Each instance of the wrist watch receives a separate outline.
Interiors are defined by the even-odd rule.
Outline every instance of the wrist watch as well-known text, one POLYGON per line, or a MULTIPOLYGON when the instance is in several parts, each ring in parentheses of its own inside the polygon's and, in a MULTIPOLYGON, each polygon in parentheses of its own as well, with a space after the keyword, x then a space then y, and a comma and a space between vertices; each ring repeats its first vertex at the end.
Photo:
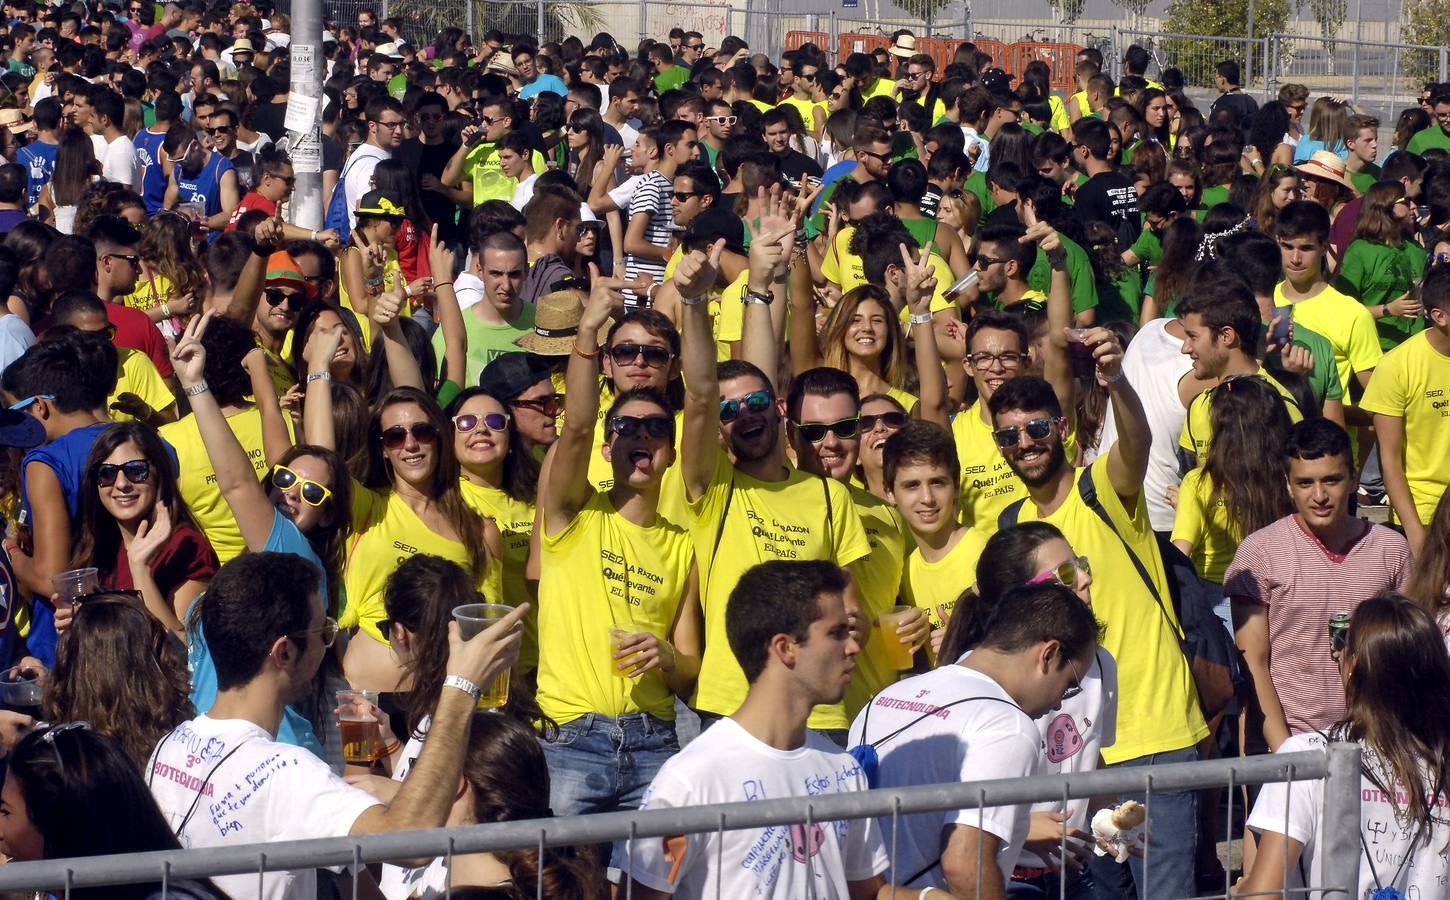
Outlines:
POLYGON ((756 304, 769 305, 774 301, 773 293, 766 291, 764 292, 747 289, 743 295, 742 302, 749 304, 756 304))

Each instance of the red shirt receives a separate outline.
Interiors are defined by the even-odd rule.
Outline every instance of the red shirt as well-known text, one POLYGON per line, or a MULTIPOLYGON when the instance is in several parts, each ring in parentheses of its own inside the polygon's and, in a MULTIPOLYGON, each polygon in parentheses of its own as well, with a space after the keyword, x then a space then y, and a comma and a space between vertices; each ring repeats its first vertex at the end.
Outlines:
MULTIPOLYGON (((189 581, 209 581, 219 568, 219 560, 208 540, 197 528, 188 522, 175 525, 170 539, 153 560, 150 567, 161 593, 168 595, 189 581)), ((124 546, 120 546, 111 572, 100 579, 103 588, 118 590, 135 590, 135 583, 124 546)))
POLYGON ((235 229, 240 218, 251 209, 263 210, 269 218, 275 217, 277 213, 277 204, 255 191, 251 191, 244 196, 229 220, 224 230, 229 232, 235 229))
POLYGON ((411 220, 404 219, 395 232, 395 248, 398 254, 399 263, 406 282, 410 284, 420 278, 432 275, 428 254, 431 241, 429 235, 422 233, 411 220))
POLYGON ((116 328, 113 343, 117 346, 141 351, 152 361, 163 378, 169 378, 174 374, 163 337, 144 311, 115 303, 105 302, 108 320, 116 328))

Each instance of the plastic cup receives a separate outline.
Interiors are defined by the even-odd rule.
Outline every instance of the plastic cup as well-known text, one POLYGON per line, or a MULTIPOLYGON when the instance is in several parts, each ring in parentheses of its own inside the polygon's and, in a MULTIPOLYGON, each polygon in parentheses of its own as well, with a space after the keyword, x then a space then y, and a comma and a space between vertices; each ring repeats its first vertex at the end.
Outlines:
MULTIPOLYGON (((506 605, 481 603, 461 605, 453 610, 453 616, 459 625, 461 638, 468 641, 512 612, 514 608, 506 605)), ((510 670, 504 669, 489 685, 484 685, 476 708, 482 710, 498 709, 506 705, 509 694, 510 670)))
POLYGON ((58 573, 50 578, 53 588, 63 602, 71 603, 98 590, 98 569, 94 567, 86 567, 58 573))
POLYGON ((371 709, 377 704, 379 693, 373 690, 348 690, 336 690, 336 699, 344 760, 348 763, 370 765, 377 759, 383 748, 380 725, 371 709))
POLYGON ((638 662, 638 653, 624 660, 614 659, 614 653, 618 652, 624 639, 629 637, 636 633, 621 628, 612 626, 609 630, 611 652, 608 664, 610 674, 617 677, 626 678, 632 677, 633 671, 638 662), (617 667, 624 661, 632 664, 627 668, 622 670, 617 667))
POLYGON ((0 708, 28 715, 37 720, 41 718, 41 707, 45 670, 31 666, 15 666, 0 673, 0 708))
POLYGON ((888 664, 896 670, 907 670, 913 667, 913 650, 896 631, 897 627, 902 624, 915 607, 903 605, 899 605, 879 615, 876 624, 888 664))

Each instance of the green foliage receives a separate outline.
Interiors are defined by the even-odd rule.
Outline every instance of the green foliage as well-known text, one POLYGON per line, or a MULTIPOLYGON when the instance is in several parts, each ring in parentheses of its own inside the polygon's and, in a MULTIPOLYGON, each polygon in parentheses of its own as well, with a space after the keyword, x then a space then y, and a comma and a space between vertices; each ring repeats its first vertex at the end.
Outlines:
MULTIPOLYGON (((1443 47, 1450 43, 1450 0, 1416 0, 1405 5, 1406 19, 1403 29, 1403 40, 1407 43, 1443 47)), ((1431 51, 1410 51, 1402 56, 1401 63, 1413 80, 1432 81, 1439 79, 1439 53, 1431 51)))
POLYGON ((939 14, 951 4, 952 0, 897 0, 896 5, 912 17, 920 19, 925 22, 929 19, 939 18, 939 14))
POLYGON ((1072 24, 1080 18, 1084 10, 1086 0, 1046 0, 1057 14, 1061 24, 1072 24))
POLYGON ((1308 0, 1307 4, 1326 42, 1327 51, 1331 60, 1333 59, 1335 40, 1341 27, 1347 19, 1348 11, 1348 0, 1308 0))
MULTIPOLYGON (((1214 40, 1218 37, 1247 37, 1248 0, 1172 0, 1167 9, 1167 17, 1163 27, 1164 32, 1205 36, 1201 39, 1169 39, 1161 42, 1168 64, 1182 69, 1189 85, 1210 88, 1213 84, 1215 63, 1225 59, 1237 60, 1242 70, 1245 66, 1244 44, 1214 40)), ((1284 30, 1291 10, 1288 0, 1254 0, 1254 34, 1256 38, 1284 30)), ((1256 55, 1250 67, 1257 77, 1262 67, 1262 59, 1256 55)))
MULTIPOLYGON (((388 7, 389 15, 403 18, 405 34, 420 46, 432 42, 434 36, 444 27, 467 28, 466 3, 472 3, 476 35, 489 26, 508 33, 534 36, 538 29, 537 8, 535 2, 489 2, 485 0, 430 0, 392 0, 388 7)), ((571 33, 588 35, 604 28, 603 16, 585 0, 547 0, 545 6, 544 33, 536 38, 541 41, 558 40, 571 33)))

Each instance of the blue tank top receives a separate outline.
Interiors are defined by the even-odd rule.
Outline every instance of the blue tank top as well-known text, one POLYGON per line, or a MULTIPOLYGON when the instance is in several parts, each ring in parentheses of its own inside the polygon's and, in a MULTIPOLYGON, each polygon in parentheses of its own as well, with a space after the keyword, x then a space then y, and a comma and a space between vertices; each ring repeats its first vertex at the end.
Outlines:
POLYGON ((220 195, 221 176, 234 167, 230 160, 212 151, 201 170, 193 176, 187 175, 179 169, 175 169, 180 196, 178 202, 203 204, 207 216, 215 216, 221 212, 220 195))
POLYGON ((147 215, 153 216, 160 212, 164 206, 164 195, 166 187, 166 178, 158 161, 165 135, 154 133, 147 129, 142 129, 134 139, 135 150, 138 167, 143 170, 142 193, 147 215))
POLYGON ((28 205, 33 206, 38 202, 41 189, 52 179, 58 145, 41 141, 36 141, 17 150, 16 161, 26 168, 28 180, 28 205))

